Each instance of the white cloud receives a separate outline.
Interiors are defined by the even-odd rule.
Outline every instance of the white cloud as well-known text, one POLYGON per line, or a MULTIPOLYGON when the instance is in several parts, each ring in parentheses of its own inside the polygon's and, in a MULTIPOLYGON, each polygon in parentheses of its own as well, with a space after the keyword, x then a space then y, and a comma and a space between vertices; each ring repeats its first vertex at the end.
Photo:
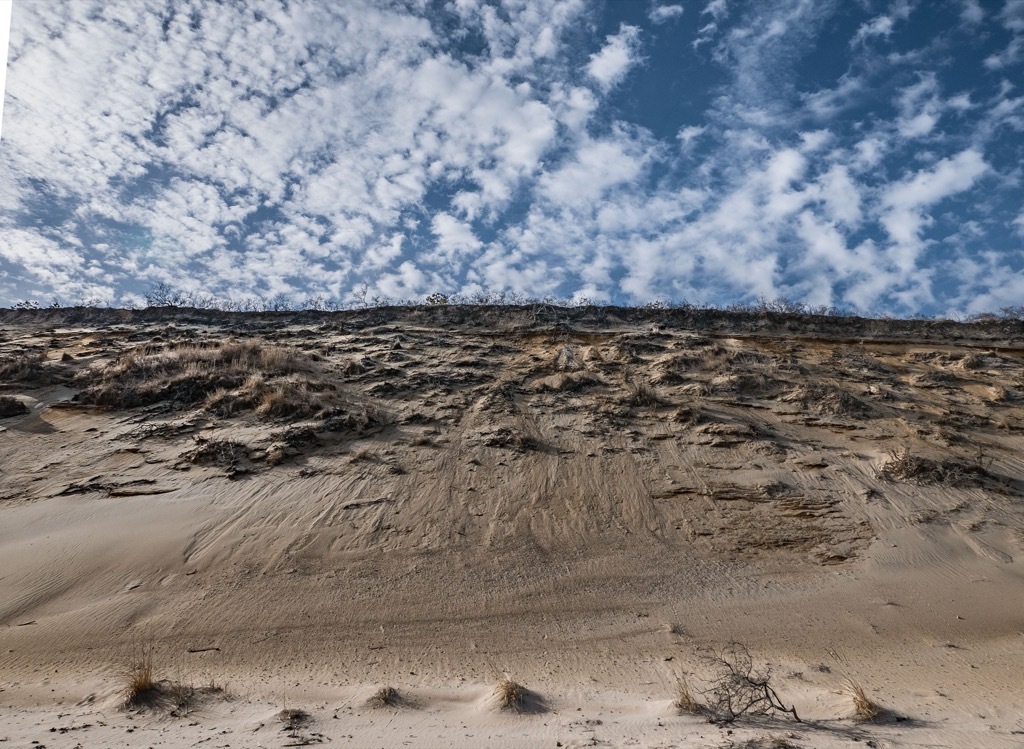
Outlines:
POLYGON ((579 208, 596 203, 610 189, 637 179, 642 173, 651 154, 645 148, 620 132, 617 137, 583 143, 577 151, 574 159, 556 171, 543 175, 539 184, 540 192, 556 206, 579 208))
POLYGON ((624 79, 630 69, 639 62, 640 28, 622 24, 618 33, 607 37, 605 46, 598 52, 591 56, 587 69, 588 74, 606 91, 614 87, 624 79))
POLYGON ((940 160, 931 170, 923 170, 908 178, 887 188, 881 197, 882 213, 880 221, 894 244, 890 256, 894 264, 904 272, 912 270, 924 243, 920 236, 923 228, 931 224, 932 218, 925 213, 927 209, 945 199, 971 188, 977 180, 990 169, 980 153, 969 148, 953 157, 940 160))
POLYGON ((679 130, 676 136, 680 142, 681 146, 685 149, 691 147, 696 139, 705 133, 707 129, 705 126, 696 126, 690 125, 679 130))
POLYGON ((999 19, 1007 30, 1017 33, 1024 32, 1024 0, 1005 0, 1003 8, 999 15, 999 19))
POLYGON ((671 5, 657 5, 652 8, 648 14, 649 19, 656 24, 660 24, 677 19, 683 15, 684 11, 684 7, 678 3, 671 5))
POLYGON ((861 202, 861 192, 845 166, 836 163, 818 179, 821 197, 825 204, 827 212, 833 221, 854 228, 860 223, 862 217, 861 202))
POLYGON ((896 128, 900 136, 910 139, 928 136, 935 128, 946 110, 961 111, 970 107, 969 98, 965 101, 961 95, 944 100, 941 96, 937 75, 933 72, 920 74, 918 82, 901 90, 897 98, 897 104, 900 114, 896 122, 896 128))
POLYGON ((879 16, 875 18, 859 27, 854 37, 851 41, 851 44, 855 44, 862 43, 868 39, 875 36, 888 37, 891 35, 896 20, 889 16, 879 16))
POLYGON ((728 0, 710 0, 702 10, 702 14, 707 14, 712 16, 717 21, 725 18, 728 14, 728 0))
POLYGON ((1017 236, 1024 238, 1024 209, 1010 224, 1014 227, 1014 231, 1017 236))
POLYGON ((914 0, 895 0, 886 14, 877 16, 860 26, 851 41, 851 46, 864 43, 873 37, 890 37, 897 23, 908 19, 912 12, 915 4, 914 0))
MULTIPOLYGON (((1024 228, 1019 206, 1018 133, 1024 130, 1024 101, 1011 83, 1014 48, 996 22, 1019 39, 1015 0, 990 11, 971 0, 941 6, 960 36, 960 16, 1003 40, 995 45, 964 41, 965 52, 940 43, 900 49, 913 3, 874 2, 859 45, 811 81, 805 69, 827 30, 851 37, 858 31, 838 1, 711 2, 688 6, 678 43, 693 42, 718 83, 713 90, 679 73, 663 96, 713 103, 643 127, 626 121, 649 94, 642 86, 619 98, 642 55, 641 31, 626 24, 608 38, 596 36, 595 6, 582 0, 448 3, 313 2, 178 0, 169 13, 164 1, 55 3, 27 0, 12 43, 8 120, 0 162, 0 303, 28 289, 131 299, 145 282, 161 279, 224 295, 328 293, 343 296, 365 281, 374 293, 409 299, 430 291, 493 288, 621 301, 672 297, 711 301, 785 292, 819 302, 886 306, 934 304, 932 280, 960 277, 949 252, 983 244, 1000 247, 1004 269, 1024 228), (948 60, 982 50, 1007 71, 982 87, 950 75, 948 60), (889 35, 894 54, 872 55, 870 42, 889 35), (978 182, 991 171, 993 190, 979 196, 978 182)), ((682 3, 643 4, 652 24, 680 18, 682 3)), ((983 296, 989 267, 978 259, 972 289, 983 296)))
POLYGON ((471 226, 446 213, 439 213, 434 218, 432 224, 432 231, 436 239, 436 252, 426 259, 450 264, 460 255, 470 254, 480 249, 483 245, 475 235, 471 226))
POLYGON ((966 23, 972 25, 980 24, 984 19, 985 13, 978 0, 961 0, 962 7, 961 14, 961 19, 966 23))

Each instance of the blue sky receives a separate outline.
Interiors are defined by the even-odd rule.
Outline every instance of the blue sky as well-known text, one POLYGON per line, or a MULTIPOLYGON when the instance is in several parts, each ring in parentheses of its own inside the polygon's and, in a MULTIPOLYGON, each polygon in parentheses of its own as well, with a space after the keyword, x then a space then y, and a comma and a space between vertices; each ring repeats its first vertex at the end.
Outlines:
POLYGON ((156 282, 236 300, 253 294, 350 299, 357 288, 396 298, 487 290, 633 304, 665 299, 720 304, 779 295, 873 314, 969 314, 1024 302, 1024 0, 857 0, 505 1, 139 0, 14 0, 0 158, 0 306, 27 299, 137 304, 156 282))

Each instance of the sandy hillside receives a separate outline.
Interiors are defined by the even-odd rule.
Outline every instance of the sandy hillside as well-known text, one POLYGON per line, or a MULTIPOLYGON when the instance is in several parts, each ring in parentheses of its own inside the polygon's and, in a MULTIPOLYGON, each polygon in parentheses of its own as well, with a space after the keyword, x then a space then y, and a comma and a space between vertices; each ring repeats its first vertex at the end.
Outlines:
POLYGON ((654 310, 535 308, 382 309, 343 313, 235 314, 173 310, 0 312, 0 747, 200 746, 507 747, 1023 747, 1024 741, 1024 327, 1019 323, 952 324, 654 310), (720 676, 712 659, 731 642, 741 642, 782 703, 798 712, 707 722, 720 676), (147 652, 158 684, 129 710, 122 706, 128 671, 147 652), (851 680, 881 709, 873 720, 856 719, 851 680), (505 677, 529 688, 505 707, 494 686, 505 677), (704 715, 675 705, 684 679, 704 715))

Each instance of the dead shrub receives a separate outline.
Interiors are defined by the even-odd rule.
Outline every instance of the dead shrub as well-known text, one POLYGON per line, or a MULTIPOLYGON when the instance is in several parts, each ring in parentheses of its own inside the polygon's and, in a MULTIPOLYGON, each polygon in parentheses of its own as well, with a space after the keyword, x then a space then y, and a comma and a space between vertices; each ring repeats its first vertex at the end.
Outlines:
POLYGON ((256 410, 258 414, 276 418, 303 419, 311 417, 323 411, 321 400, 316 393, 311 390, 307 383, 301 382, 281 382, 267 388, 263 394, 259 405, 256 410))
POLYGON ((913 455, 908 448, 889 452, 889 459, 880 472, 892 478, 912 481, 919 484, 941 484, 949 486, 969 486, 982 484, 990 475, 980 458, 974 465, 952 461, 935 461, 913 455))
POLYGON ((784 395, 781 400, 790 403, 798 403, 806 411, 824 415, 839 416, 864 416, 869 414, 871 410, 869 406, 845 390, 833 386, 815 384, 817 385, 801 386, 794 388, 784 395))
POLYGON ((194 438, 195 447, 184 455, 183 459, 192 464, 235 468, 239 463, 248 458, 249 448, 244 444, 229 440, 218 440, 198 436, 194 438))
POLYGON ((521 430, 507 427, 501 427, 493 432, 484 435, 484 445, 491 447, 496 447, 516 450, 521 452, 538 451, 543 451, 544 445, 540 438, 521 430))
POLYGON ((321 413, 322 421, 316 429, 317 433, 338 433, 350 436, 361 436, 366 435, 388 424, 390 420, 387 414, 382 410, 371 405, 363 404, 356 405, 337 406, 321 413))
POLYGON ((770 683, 771 674, 770 669, 759 670, 754 667, 753 659, 748 649, 741 643, 731 642, 719 650, 705 652, 701 657, 701 662, 710 674, 707 689, 703 690, 705 713, 709 721, 724 724, 733 722, 745 715, 769 715, 779 713, 790 714, 797 722, 801 722, 794 707, 786 707, 770 683))

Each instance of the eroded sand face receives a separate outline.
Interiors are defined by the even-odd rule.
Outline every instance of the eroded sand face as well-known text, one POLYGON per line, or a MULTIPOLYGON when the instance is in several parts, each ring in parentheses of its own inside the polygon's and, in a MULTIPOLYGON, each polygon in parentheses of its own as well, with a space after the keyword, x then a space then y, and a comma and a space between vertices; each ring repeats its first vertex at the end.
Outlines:
POLYGON ((794 322, 784 325, 535 310, 372 312, 316 317, 141 315, 86 320, 9 317, 0 329, 0 364, 10 364, 2 391, 31 409, 0 421, 0 716, 0 739, 51 746, 190 746, 216 733, 216 746, 273 746, 320 741, 357 746, 760 746, 1022 746, 1024 647, 1024 486, 1020 454, 1024 429, 1024 351, 1014 330, 963 328, 963 336, 794 322), (779 719, 718 728, 672 707, 680 675, 701 686, 699 649, 742 641, 807 724, 779 719), (210 691, 174 718, 164 708, 137 715, 117 709, 126 666, 142 644, 153 645, 159 678, 196 685, 227 684, 231 699, 210 691), (548 712, 521 715, 495 709, 491 690, 506 673, 544 697, 548 712), (852 721, 847 679, 908 720, 863 724, 852 721), (396 708, 365 702, 381 685, 392 685, 408 700, 396 708), (302 708, 310 721, 288 727, 275 716, 283 708, 302 708), (42 359, 10 365, 28 351, 42 359))

